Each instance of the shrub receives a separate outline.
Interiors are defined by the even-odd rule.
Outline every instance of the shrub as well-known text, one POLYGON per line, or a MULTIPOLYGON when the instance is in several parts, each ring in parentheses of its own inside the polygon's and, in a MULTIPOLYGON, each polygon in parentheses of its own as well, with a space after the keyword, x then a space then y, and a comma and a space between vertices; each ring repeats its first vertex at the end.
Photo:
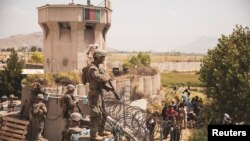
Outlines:
POLYGON ((53 77, 55 81, 56 84, 65 85, 72 84, 76 85, 81 83, 81 81, 80 74, 76 72, 69 72, 67 73, 60 73, 53 75, 53 77))
POLYGON ((134 68, 141 65, 145 66, 150 67, 151 62, 151 58, 149 54, 147 53, 139 52, 137 56, 133 56, 126 61, 125 62, 123 65, 124 66, 132 68, 134 68))
POLYGON ((29 74, 24 80, 23 78, 22 84, 28 86, 32 86, 35 81, 40 78, 43 78, 44 79, 46 83, 45 85, 47 86, 51 86, 55 85, 54 80, 52 74, 29 74))

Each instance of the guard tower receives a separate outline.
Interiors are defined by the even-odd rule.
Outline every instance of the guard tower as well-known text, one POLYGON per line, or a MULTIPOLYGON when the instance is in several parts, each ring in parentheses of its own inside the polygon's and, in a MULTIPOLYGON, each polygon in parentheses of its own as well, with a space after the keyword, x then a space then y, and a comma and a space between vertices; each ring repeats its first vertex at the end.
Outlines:
POLYGON ((90 44, 98 44, 99 48, 106 49, 106 34, 111 25, 111 0, 105 0, 103 6, 95 6, 90 3, 90 0, 88 0, 87 5, 75 4, 73 2, 69 4, 52 5, 48 4, 40 7, 38 7, 38 24, 42 27, 43 31, 43 44, 44 64, 44 68, 45 72, 65 72, 75 70, 79 70, 83 68, 87 63, 87 54, 86 56, 87 49, 90 44))

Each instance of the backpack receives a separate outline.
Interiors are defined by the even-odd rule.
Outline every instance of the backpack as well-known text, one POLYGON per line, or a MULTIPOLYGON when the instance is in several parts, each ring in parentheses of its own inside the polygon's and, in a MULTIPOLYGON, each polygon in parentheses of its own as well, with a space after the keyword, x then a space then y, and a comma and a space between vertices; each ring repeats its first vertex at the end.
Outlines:
POLYGON ((82 72, 81 79, 83 84, 86 85, 88 82, 89 84, 88 75, 88 71, 90 66, 89 65, 85 67, 83 67, 82 72))

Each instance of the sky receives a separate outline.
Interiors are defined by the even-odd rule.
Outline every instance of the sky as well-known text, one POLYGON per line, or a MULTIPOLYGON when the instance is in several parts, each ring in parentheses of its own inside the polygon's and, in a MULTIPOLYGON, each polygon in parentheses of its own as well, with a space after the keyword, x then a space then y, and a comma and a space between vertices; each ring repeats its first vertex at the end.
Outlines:
MULTIPOLYGON (((180 46, 184 46, 202 37, 212 37, 219 38, 223 34, 227 35, 231 33, 237 24, 250 27, 250 0, 112 0, 112 7, 113 11, 112 16, 112 24, 107 36, 107 43, 108 47, 120 50, 129 51, 171 51, 180 46)), ((37 7, 47 4, 67 4, 71 2, 71 0, 0 0, 0 38, 6 38, 12 35, 19 34, 26 34, 39 31, 42 31, 38 24, 37 7)), ((86 0, 74 0, 74 3, 86 4, 86 0)), ((104 0, 92 0, 91 2, 96 5, 102 2, 104 0)))

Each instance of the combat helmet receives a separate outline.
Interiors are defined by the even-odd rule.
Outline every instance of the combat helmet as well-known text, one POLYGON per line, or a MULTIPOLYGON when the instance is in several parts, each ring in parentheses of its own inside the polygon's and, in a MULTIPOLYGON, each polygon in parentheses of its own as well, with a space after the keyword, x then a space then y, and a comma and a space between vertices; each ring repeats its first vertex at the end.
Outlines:
POLYGON ((44 97, 42 94, 38 94, 37 97, 37 99, 42 99, 43 101, 44 97))
POLYGON ((67 86, 67 90, 74 90, 75 88, 76 87, 72 84, 68 84, 67 86))
POLYGON ((97 51, 96 49, 93 55, 94 59, 95 58, 105 57, 107 55, 105 51, 101 49, 97 49, 97 51))
POLYGON ((78 121, 82 119, 82 115, 79 113, 73 112, 75 113, 70 114, 72 115, 70 116, 73 121, 78 121))
POLYGON ((12 94, 10 94, 9 98, 14 98, 14 95, 12 94))

